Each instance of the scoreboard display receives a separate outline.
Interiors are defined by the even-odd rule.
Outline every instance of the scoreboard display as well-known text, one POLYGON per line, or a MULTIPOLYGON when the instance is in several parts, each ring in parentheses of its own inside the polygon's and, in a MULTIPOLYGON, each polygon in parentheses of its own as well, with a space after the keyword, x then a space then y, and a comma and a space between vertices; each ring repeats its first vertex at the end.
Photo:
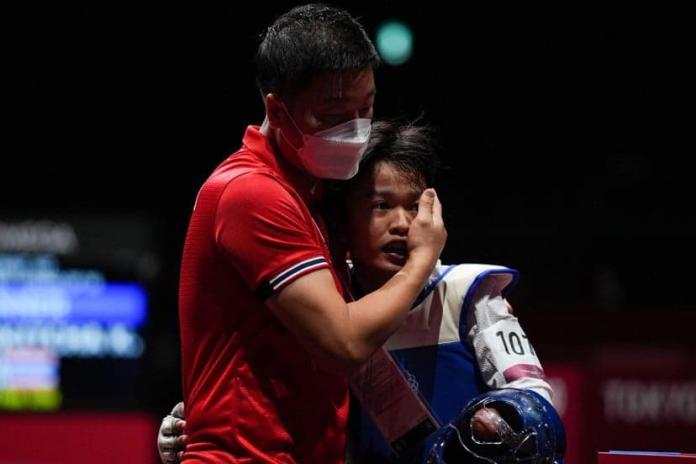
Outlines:
POLYGON ((12 220, 0 219, 0 411, 21 412, 44 412, 77 409, 129 409, 137 406, 137 386, 143 367, 142 359, 147 348, 143 333, 149 314, 148 282, 152 277, 143 261, 152 263, 155 256, 147 247, 149 232, 147 223, 129 218, 102 220, 98 218, 77 218, 71 221, 46 218, 17 218, 12 220))

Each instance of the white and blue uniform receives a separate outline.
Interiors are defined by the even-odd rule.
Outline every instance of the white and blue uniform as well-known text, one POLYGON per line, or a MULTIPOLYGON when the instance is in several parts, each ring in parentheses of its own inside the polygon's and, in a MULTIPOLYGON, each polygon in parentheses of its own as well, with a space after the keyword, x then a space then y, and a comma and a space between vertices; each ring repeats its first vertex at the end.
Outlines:
MULTIPOLYGON (((543 377, 543 372, 537 356, 504 297, 505 292, 517 280, 517 271, 505 267, 479 264, 437 265, 431 277, 429 285, 423 290, 401 328, 385 343, 385 347, 398 366, 408 385, 429 411, 436 428, 452 420, 472 398, 481 393, 494 388, 516 388, 531 389, 551 401, 551 389, 543 377)), ((434 433, 423 442, 417 439, 418 433, 412 433, 413 442, 422 442, 399 457, 393 452, 394 442, 388 444, 370 417, 375 417, 360 408, 352 407, 350 426, 350 454, 352 461, 361 463, 378 462, 420 462, 434 440, 434 433)), ((360 388, 360 383, 353 382, 353 389, 360 388)), ((369 372, 369 363, 365 368, 369 372)))

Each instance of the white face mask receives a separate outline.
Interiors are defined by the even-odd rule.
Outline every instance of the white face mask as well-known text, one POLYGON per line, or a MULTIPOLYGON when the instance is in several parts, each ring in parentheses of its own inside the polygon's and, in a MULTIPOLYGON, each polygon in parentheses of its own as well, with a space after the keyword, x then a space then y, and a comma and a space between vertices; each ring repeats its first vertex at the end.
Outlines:
POLYGON ((368 145, 371 128, 371 119, 365 118, 358 118, 350 120, 328 129, 310 135, 302 133, 290 116, 294 126, 302 135, 303 143, 301 147, 295 148, 298 157, 307 171, 315 177, 323 179, 349 179, 357 173, 362 156, 368 145))

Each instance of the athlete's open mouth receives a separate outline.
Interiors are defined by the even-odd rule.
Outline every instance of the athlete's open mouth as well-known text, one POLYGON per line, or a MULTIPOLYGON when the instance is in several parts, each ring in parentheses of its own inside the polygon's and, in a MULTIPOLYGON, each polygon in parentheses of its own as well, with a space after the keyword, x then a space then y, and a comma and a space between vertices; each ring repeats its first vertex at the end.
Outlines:
POLYGON ((408 254, 407 245, 406 241, 399 240, 395 240, 390 242, 381 248, 383 251, 392 262, 403 265, 407 258, 408 254))

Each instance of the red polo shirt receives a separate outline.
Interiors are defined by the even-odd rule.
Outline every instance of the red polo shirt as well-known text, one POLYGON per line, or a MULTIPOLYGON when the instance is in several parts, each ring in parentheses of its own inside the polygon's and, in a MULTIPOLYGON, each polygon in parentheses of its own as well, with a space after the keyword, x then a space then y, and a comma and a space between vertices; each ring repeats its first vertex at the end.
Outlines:
POLYGON ((345 454, 345 432, 348 408, 347 378, 319 370, 308 353, 265 305, 265 299, 299 277, 319 269, 331 269, 337 288, 341 291, 318 220, 310 210, 312 181, 274 156, 270 143, 257 127, 250 126, 244 135, 243 147, 219 165, 200 190, 191 219, 183 254, 179 294, 183 384, 189 441, 183 461, 213 463, 341 463, 345 454))

